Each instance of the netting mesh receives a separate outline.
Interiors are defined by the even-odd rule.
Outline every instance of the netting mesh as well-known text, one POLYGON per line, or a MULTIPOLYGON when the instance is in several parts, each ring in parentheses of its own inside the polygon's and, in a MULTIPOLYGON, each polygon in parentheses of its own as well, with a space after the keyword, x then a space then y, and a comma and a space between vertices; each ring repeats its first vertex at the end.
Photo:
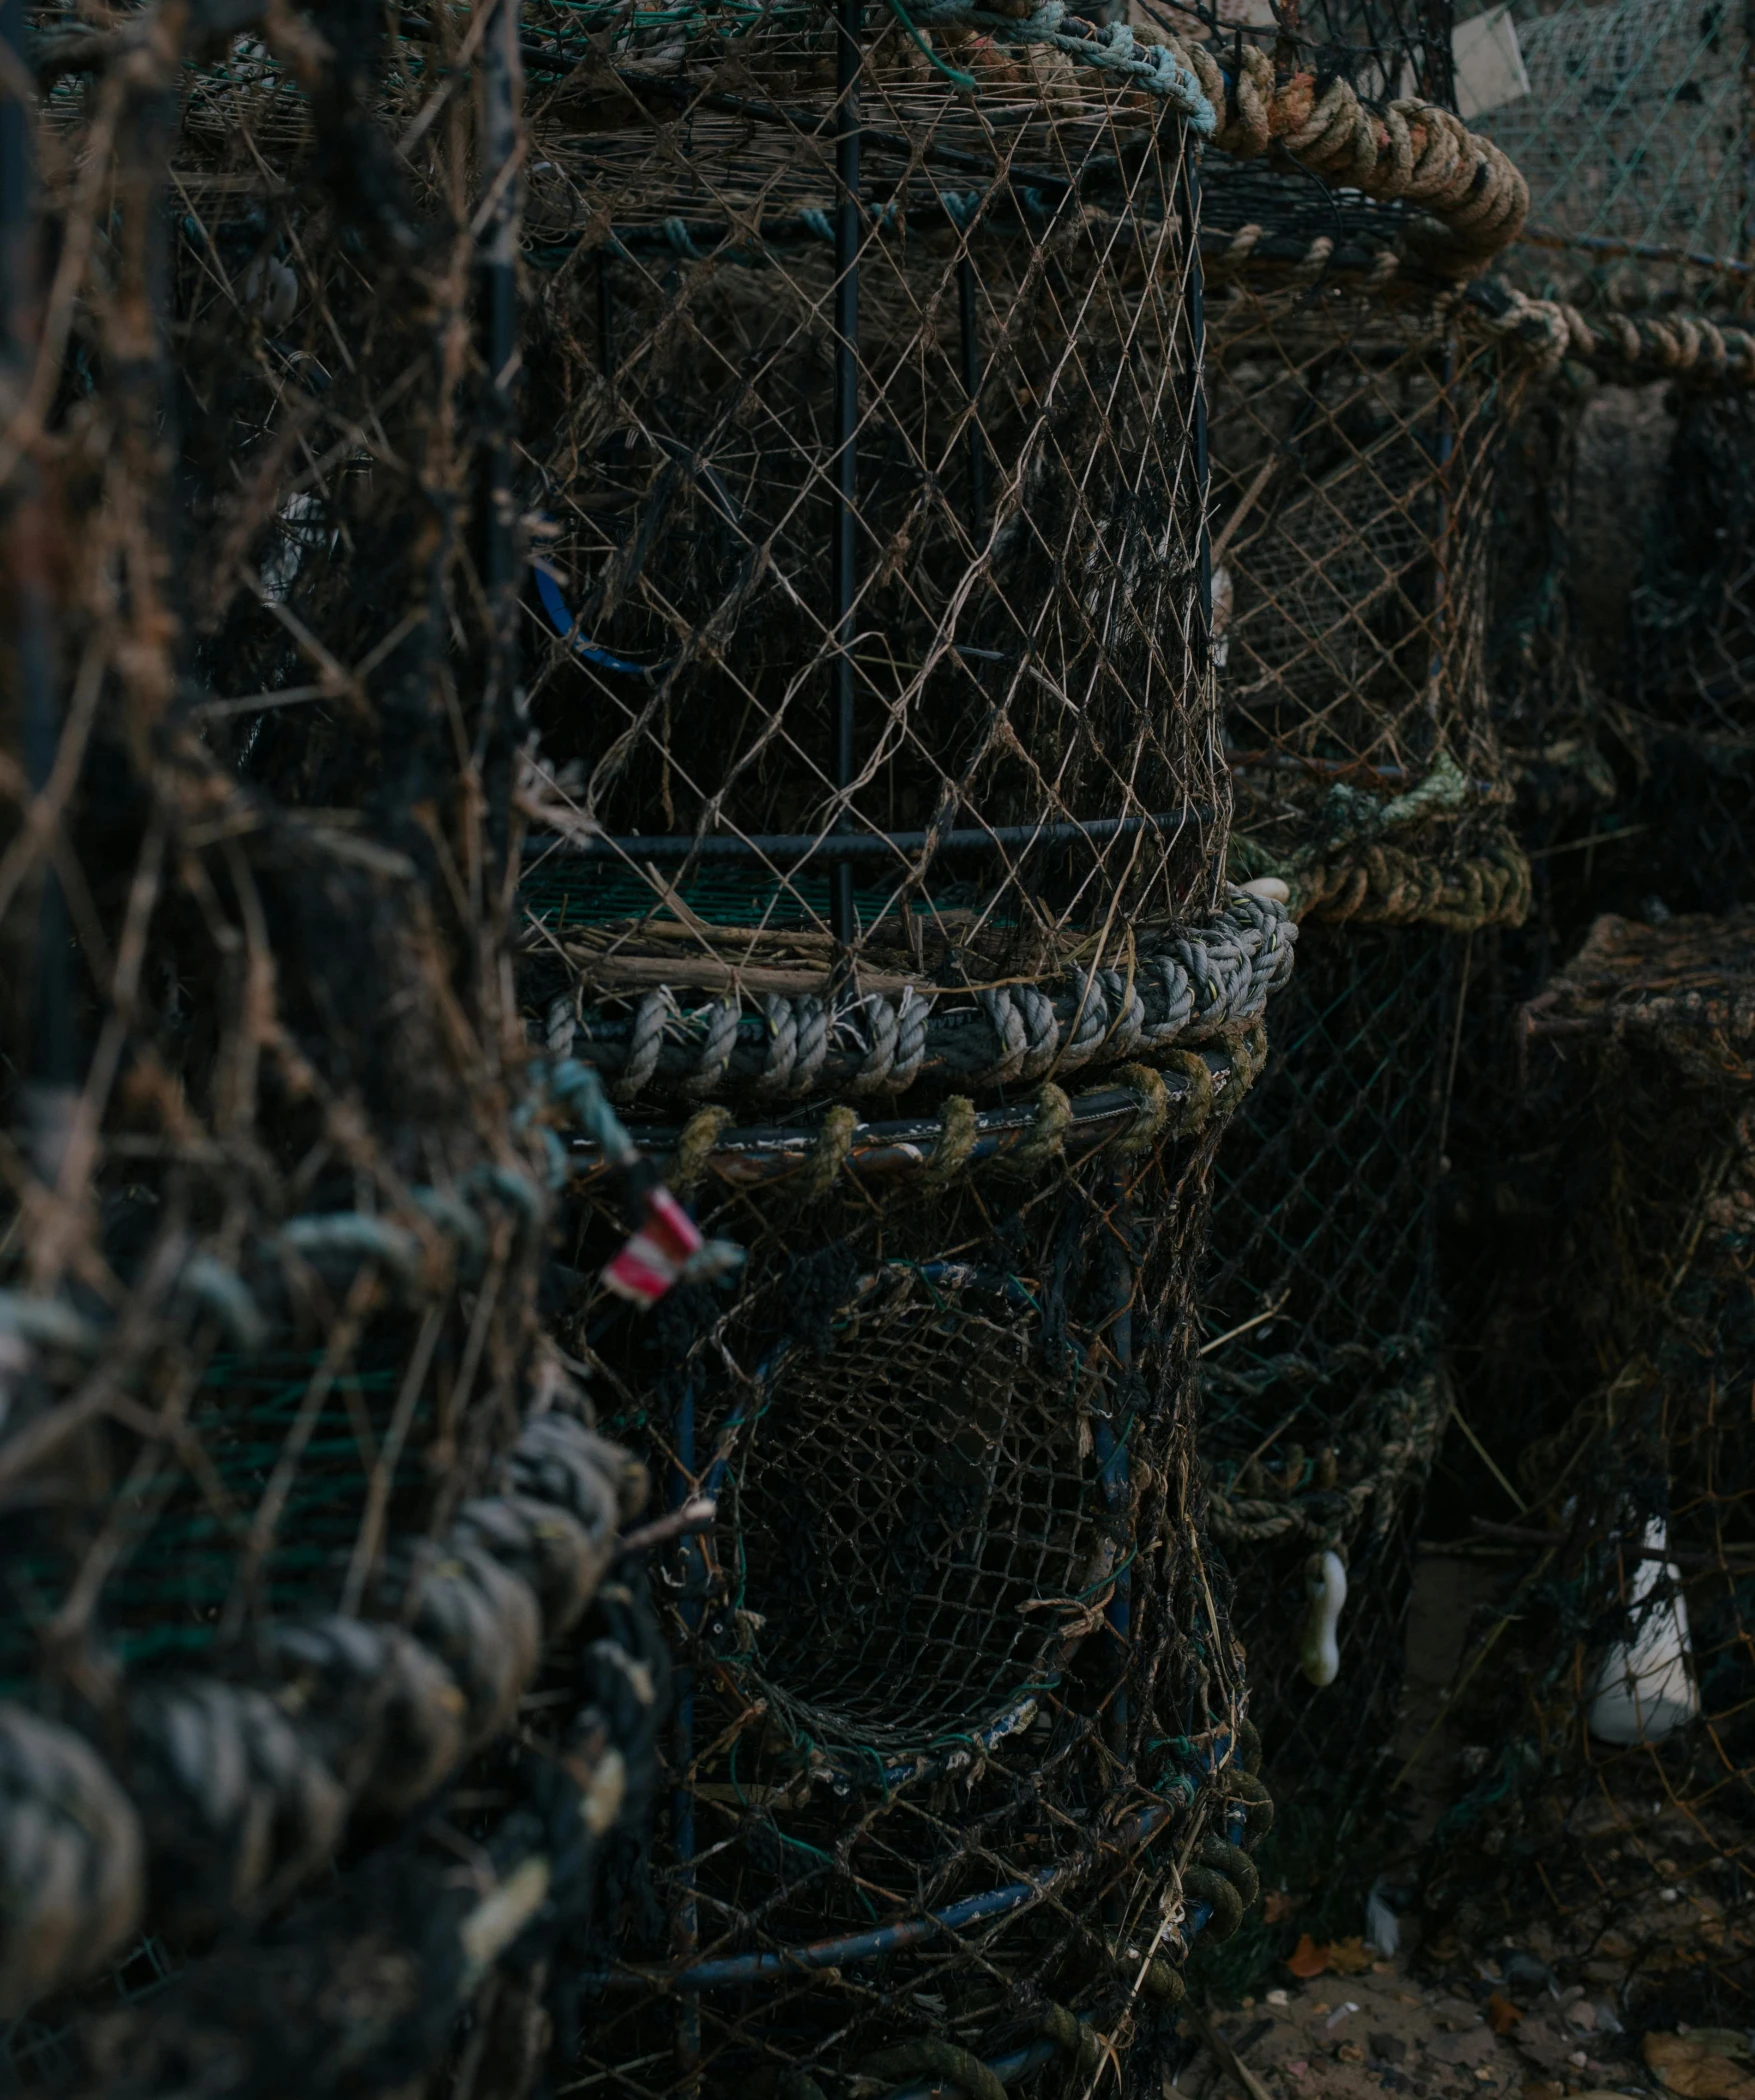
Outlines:
POLYGON ((1741 308, 1743 279, 1735 266, 1749 262, 1751 201, 1745 138, 1748 122, 1747 21, 1737 8, 1698 8, 1678 0, 1615 0, 1615 5, 1573 4, 1520 13, 1516 27, 1530 91, 1475 120, 1514 158, 1530 187, 1530 227, 1510 266, 1531 288, 1573 299, 1607 295, 1616 305, 1648 304, 1667 293, 1741 308))
POLYGON ((980 103, 959 99, 895 22, 868 34, 853 86, 863 128, 851 192, 830 121, 837 49, 833 28, 780 16, 755 40, 687 24, 702 71, 685 129, 625 123, 623 75, 587 65, 568 80, 535 213, 546 264, 532 421, 553 523, 543 556, 556 625, 534 693, 567 834, 529 874, 575 968, 582 1019, 614 1032, 643 985, 724 986, 729 969, 823 967, 836 939, 879 981, 1042 979, 1075 957, 1112 963, 1126 927, 1162 926, 1211 907, 1223 833, 1204 631, 1190 303, 1191 216, 1178 118, 1050 51, 971 44, 980 103))
POLYGON ((1441 1919, 1475 1939, 1493 1934, 1511 1914, 1548 1918, 1630 1962, 1632 2001, 1646 2024, 1729 2016, 1749 1991, 1751 1635, 1750 1313, 1746 1116, 1750 927, 1743 916, 1676 919, 1659 928, 1607 917, 1524 1018, 1529 1101, 1502 1144, 1500 1175, 1521 1201, 1501 1204, 1501 1232, 1515 1239, 1517 1288, 1479 1324, 1482 1357, 1470 1399, 1496 1450, 1521 1452, 1514 1475, 1528 1508, 1490 1533, 1520 1542, 1521 1558, 1458 1686, 1459 1712, 1474 1739, 1498 1744, 1477 1787, 1441 1825, 1431 1901, 1441 1919))
POLYGON ((1221 656, 1227 745, 1238 787, 1236 859, 1252 874, 1282 874, 1300 911, 1465 925, 1521 916, 1527 872, 1502 832, 1503 773, 1482 675, 1485 529, 1493 443, 1508 411, 1498 352, 1439 310, 1344 290, 1263 293, 1242 285, 1211 305, 1216 647, 1221 656))
POLYGON ((1337 1800, 1380 1768, 1394 1734, 1414 1524, 1443 1418, 1436 1210, 1464 944, 1454 936, 1426 929, 1323 929, 1305 930, 1296 985, 1276 1007, 1274 1059, 1216 1162, 1213 1224, 1203 1286, 1202 1450, 1212 1475, 1213 1529, 1236 1579, 1235 1619, 1248 1656, 1252 1706, 1270 1771, 1337 1800), (1319 1688, 1302 1671, 1310 1556, 1332 1549, 1347 1561, 1348 1600, 1339 1620, 1339 1677, 1319 1688))

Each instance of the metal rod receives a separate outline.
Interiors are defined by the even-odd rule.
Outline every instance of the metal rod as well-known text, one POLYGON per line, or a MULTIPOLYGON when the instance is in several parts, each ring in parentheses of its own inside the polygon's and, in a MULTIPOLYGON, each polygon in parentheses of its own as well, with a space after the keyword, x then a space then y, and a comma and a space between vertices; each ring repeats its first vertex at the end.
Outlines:
MULTIPOLYGON (((972 408, 978 408, 982 380, 977 319, 977 284, 972 260, 965 245, 958 262, 958 279, 962 373, 965 394, 972 408)), ((972 542, 979 548, 984 538, 986 511, 984 444, 978 414, 972 417, 968 440, 970 483, 970 529, 972 542)))
POLYGON ((1526 226, 1517 237, 1522 244, 1548 249, 1573 249, 1614 257, 1679 263, 1718 273, 1744 277, 1755 275, 1755 262, 1707 254, 1682 247, 1563 232, 1558 230, 1526 226))
MULTIPOLYGON (((670 1979, 679 1991, 702 1991, 824 1969, 888 1954, 1020 1909, 1086 1870, 1095 1862, 1080 1857, 1034 1878, 978 1894, 939 1910, 890 1925, 783 1950, 727 1957, 697 1964, 670 1979)), ((1139 1812, 1115 1833, 1117 1850, 1136 1850, 1149 1841, 1177 1812, 1168 1805, 1154 1805, 1139 1812)))
MULTIPOLYGON (((733 1187, 751 1187, 782 1180, 809 1168, 821 1138, 816 1129, 759 1127, 725 1132, 705 1163, 706 1170, 733 1187)), ((857 1125, 849 1141, 847 1164, 860 1177, 916 1173, 929 1168, 945 1126, 933 1118, 857 1125)), ((1125 1133, 1141 1114, 1142 1096, 1131 1089, 1112 1087, 1072 1098, 1065 1134, 1068 1161, 1074 1164, 1125 1133)), ((974 1142, 966 1163, 972 1166, 1014 1152, 1036 1130, 1037 1110, 1028 1102, 976 1113, 974 1142)), ((595 1139, 575 1135, 566 1142, 574 1176, 586 1182, 614 1168, 595 1139)), ((1236 1065, 1232 1053, 1218 1048, 1202 1053, 1217 1097, 1224 1099, 1235 1081, 1236 1065)), ((681 1135, 677 1129, 640 1129, 631 1134, 641 1153, 652 1158, 674 1154, 681 1135)), ((1167 1099, 1175 1105, 1189 1098, 1191 1081, 1175 1072, 1163 1075, 1167 1099)), ((724 1478, 717 1466, 703 1482, 703 1493, 716 1496, 724 1478)))
MULTIPOLYGON (((854 724, 853 604, 856 592, 857 463, 860 209, 859 46, 863 0, 839 0, 837 17, 836 208, 834 321, 836 337, 834 399, 835 469, 831 559, 836 648, 832 709, 832 776, 836 789, 846 791, 855 775, 854 724)), ((852 869, 843 861, 832 872, 831 927, 837 941, 851 945, 856 931, 852 869)), ((837 828, 846 829, 849 820, 844 808, 837 828)))
POLYGON ((924 851, 982 853, 1085 840, 1096 843, 1149 830, 1168 831, 1212 819, 1211 807, 1191 804, 1172 811, 1137 816, 951 830, 934 835, 926 831, 728 835, 603 835, 569 838, 554 834, 529 835, 524 842, 525 858, 608 859, 739 859, 807 857, 833 862, 904 856, 924 851))

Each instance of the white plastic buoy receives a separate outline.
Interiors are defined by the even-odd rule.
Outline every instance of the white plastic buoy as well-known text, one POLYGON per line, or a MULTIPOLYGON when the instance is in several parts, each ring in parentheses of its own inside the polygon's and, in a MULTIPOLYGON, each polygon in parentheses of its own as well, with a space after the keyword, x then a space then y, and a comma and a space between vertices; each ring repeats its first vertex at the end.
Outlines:
MULTIPOLYGON (((1641 1558, 1633 1577, 1631 1603, 1634 1632, 1631 1642, 1616 1643, 1605 1656, 1594 1678, 1588 1721, 1591 1734, 1614 1746, 1659 1742, 1698 1715, 1698 1693, 1691 1674, 1691 1649, 1685 1604, 1676 1587, 1680 1576, 1676 1566, 1656 1558, 1641 1558), (1667 1580, 1667 1595, 1653 1599, 1661 1573, 1667 1580)), ((1661 1517, 1648 1521, 1643 1543, 1656 1554, 1667 1548, 1667 1525, 1661 1517)))
POLYGON ((1339 1672, 1338 1621, 1349 1591, 1345 1567, 1338 1554, 1331 1550, 1311 1555, 1305 1566, 1305 1585, 1308 1607, 1299 1665, 1308 1682, 1320 1688, 1334 1684, 1339 1672))

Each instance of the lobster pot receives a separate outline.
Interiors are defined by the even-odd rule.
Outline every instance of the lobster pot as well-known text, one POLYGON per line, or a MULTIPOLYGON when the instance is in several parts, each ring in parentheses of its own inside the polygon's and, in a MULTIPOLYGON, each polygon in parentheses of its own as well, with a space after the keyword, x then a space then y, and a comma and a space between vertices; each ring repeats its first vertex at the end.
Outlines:
POLYGON ((1203 1281, 1202 1458, 1209 1477, 1209 1522, 1232 1575, 1231 1622, 1247 1656, 1252 1712, 1270 1769, 1329 1806, 1380 1775, 1395 1733, 1415 1526, 1447 1407, 1441 1363, 1437 1196, 1463 942, 1439 929, 1326 929, 1305 929, 1296 983, 1276 1009, 1273 1061, 1216 1160, 1212 1230, 1203 1281), (1339 1662, 1328 1684, 1313 1683, 1305 1657, 1315 1563, 1331 1553, 1345 1569, 1347 1598, 1333 1626, 1339 1662))
MULTIPOLYGON (((297 21, 274 47, 165 14, 113 46, 51 9, 6 63, 45 82, 40 111, 9 105, 0 342, 9 444, 0 475, 7 798, 0 807, 0 971, 9 986, 0 1095, 9 1168, 0 1209, 0 2046, 15 2077, 165 2091, 203 2062, 234 2091, 318 2084, 339 2047, 366 2091, 424 2076, 499 1950, 469 1973, 448 1866, 403 1826, 468 1764, 504 1744, 552 1634, 587 1630, 644 1659, 633 1617, 585 1619, 638 1481, 587 1428, 582 1393, 540 1349, 536 1313, 553 1201, 505 958, 515 781, 517 588, 505 336, 477 321, 479 280, 516 246, 513 50, 489 39, 471 98, 412 132, 426 93, 369 27, 343 53, 297 21), (311 1977, 352 1972, 359 1944, 391 1945, 402 1984, 320 2004, 311 1977), (364 1846, 405 1835, 394 1870, 359 1882, 347 1872, 364 1846), (264 1966, 253 1937, 272 1913, 277 1950, 264 1966)), ((472 1821, 486 1898, 517 1863, 529 1776, 509 1773, 472 1821)), ((652 1753, 626 1714, 585 1745, 572 1786, 619 1757, 634 1814, 652 1753)), ((599 1699, 582 1644, 547 1684, 540 1734, 562 1737, 599 1699)), ((590 1907, 596 1868, 584 1858, 562 1910, 590 1907)))
MULTIPOLYGON (((1482 334, 1429 303, 1345 286, 1276 290, 1247 263, 1250 226, 1230 239, 1234 266, 1216 272, 1210 304, 1215 630, 1227 755, 1238 787, 1232 865, 1287 881, 1295 910, 1394 923, 1513 924, 1523 915, 1528 871, 1504 832, 1502 769, 1481 670, 1487 477, 1504 408, 1498 352, 1482 334)), ((1393 279, 1398 250, 1379 248, 1393 279)))
MULTIPOLYGON (((1061 1173, 1013 1153, 932 1175, 895 1138, 867 1132, 824 1175, 801 1146, 759 1129, 724 1133, 695 1198, 705 1219, 746 1235, 752 1254, 738 1295, 682 1297, 628 1371, 642 1398, 607 1429, 646 1448, 674 1503, 710 1494, 716 1522, 656 1563, 678 1669, 668 1808, 650 1856, 633 1864, 620 1936, 603 1944, 579 2013, 584 2063, 611 2090, 660 2077, 701 2090, 833 2090, 861 2076, 904 2090, 975 2062, 1003 2079, 1040 2067, 1054 2090, 1076 2091, 1102 2038, 1141 2082, 1159 2079, 1190 1941, 1232 1930, 1254 1889, 1246 1853, 1268 1818, 1229 1643, 1210 1606, 1203 1535, 1192 1502, 1191 1285, 1217 1123, 1183 1107, 1155 1144, 1133 1108, 1103 1138, 1069 1135, 1061 1173)), ((570 1338, 611 1365, 639 1338, 601 1301, 570 1338)), ((1216 1056, 1206 1067, 1220 1116, 1236 1078, 1216 1056)))
MULTIPOLYGON (((586 62, 553 106, 530 215, 542 346, 531 354, 530 422, 545 481, 539 658, 529 701, 554 770, 547 829, 527 842, 524 895, 587 1048, 626 1099, 666 1075, 641 1076, 659 987, 720 993, 747 1048, 772 1039, 762 996, 821 987, 834 954, 857 991, 999 982, 1062 991, 1069 963, 1091 970, 1220 902, 1223 820, 1201 574, 1193 241, 1184 120, 1171 100, 1049 46, 939 40, 939 63, 976 68, 978 114, 885 11, 839 45, 833 25, 780 17, 760 36, 692 28, 672 69, 586 62), (837 66, 861 128, 857 153, 836 146, 837 66)), ((765 1067, 709 1049, 693 1098, 733 1095, 765 1067)), ((794 1086, 790 1053, 768 1082, 794 1086)), ((690 1024, 666 1008, 672 1045, 690 1024)))
MULTIPOLYGON (((1706 16, 1676 0, 1619 0, 1605 7, 1570 0, 1548 11, 1519 11, 1514 34, 1528 88, 1472 120, 1510 154, 1529 183, 1531 234, 1509 259, 1509 272, 1529 291, 1591 305, 1608 303, 1625 311, 1680 301, 1687 307, 1731 311, 1733 286, 1714 264, 1748 258, 1749 176, 1743 142, 1748 126, 1748 26, 1742 15, 1706 16)), ((1516 88, 1515 70, 1508 70, 1503 85, 1516 88)))
POLYGON ((1529 1507, 1517 1523, 1550 1543, 1523 1543, 1507 1562, 1496 1614, 1507 1614, 1490 1668, 1474 1667, 1460 1718, 1469 1740, 1503 1746, 1438 1831, 1428 1900, 1442 1925, 1474 1941, 1500 1930, 1512 1912, 1553 1920, 1570 1938, 1640 1914, 1641 1961, 1628 2003, 1644 2022, 1674 2024, 1667 2007, 1737 2002, 1750 1986, 1750 1842, 1755 1820, 1750 1544, 1755 1515, 1747 1108, 1750 989, 1755 933, 1746 910, 1722 918, 1676 917, 1657 927, 1607 916, 1524 1016, 1528 1109, 1505 1129, 1500 1156, 1503 1314, 1484 1323, 1475 1419, 1529 1507), (1678 1895, 1655 1919, 1635 1909, 1658 1861, 1678 1895), (1551 1202, 1572 1222, 1557 1238, 1537 1218, 1551 1202))

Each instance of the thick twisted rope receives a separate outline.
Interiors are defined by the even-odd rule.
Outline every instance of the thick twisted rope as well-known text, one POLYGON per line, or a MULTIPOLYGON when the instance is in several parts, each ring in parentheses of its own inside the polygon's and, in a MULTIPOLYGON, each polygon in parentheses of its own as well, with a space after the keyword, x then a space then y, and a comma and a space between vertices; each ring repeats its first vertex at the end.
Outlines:
POLYGON ((611 1092, 624 1103, 641 1094, 670 1094, 696 1102, 742 1090, 774 1103, 833 1093, 859 1100, 902 1094, 921 1079, 969 1092, 1037 1084, 1100 1065, 1168 1061, 1172 1050, 1237 1035, 1261 1017, 1269 998, 1290 979, 1297 928, 1276 895, 1240 890, 1210 925, 1159 940, 1127 970, 1071 970, 1057 983, 1000 985, 961 995, 932 985, 907 985, 899 994, 849 993, 836 1000, 769 993, 743 1005, 725 996, 689 1009, 669 985, 643 993, 626 1020, 613 1020, 561 996, 545 1016, 550 1049, 572 1045, 603 1071, 611 1092))
POLYGON ((1307 1462, 1301 1447, 1289 1447, 1284 1475, 1279 1481, 1255 1462, 1227 1488, 1208 1482, 1208 1525, 1222 1546, 1238 1546, 1294 1537, 1320 1549, 1344 1552, 1370 1512, 1372 1533, 1380 1536, 1395 1519, 1409 1489, 1421 1482, 1432 1465, 1449 1407, 1449 1396, 1437 1371, 1429 1370, 1409 1384, 1380 1393, 1350 1453, 1326 1452, 1307 1462))
POLYGON ((126 1691, 114 1775, 78 1738, 12 1706, 0 1710, 0 2009, 11 2012, 99 1967, 147 1917, 181 1935, 206 1931, 277 1899, 324 1866, 355 1810, 402 1813, 429 1794, 452 1768, 509 1727, 544 1644, 576 1624, 615 1555, 619 1528, 645 1501, 644 1471, 569 1415, 549 1413, 530 1420, 501 1464, 494 1492, 464 1503, 442 1548, 405 1555, 392 1620, 323 1617, 272 1631, 251 1683, 216 1677, 166 1677, 126 1691))
POLYGON ((1539 364, 1552 368, 1570 357, 1608 375, 1639 379, 1672 377, 1699 386, 1731 390, 1755 389, 1755 330, 1678 313, 1633 315, 1609 313, 1591 319, 1567 302, 1533 299, 1498 279, 1482 279, 1469 287, 1465 304, 1492 331, 1533 352, 1539 364))

